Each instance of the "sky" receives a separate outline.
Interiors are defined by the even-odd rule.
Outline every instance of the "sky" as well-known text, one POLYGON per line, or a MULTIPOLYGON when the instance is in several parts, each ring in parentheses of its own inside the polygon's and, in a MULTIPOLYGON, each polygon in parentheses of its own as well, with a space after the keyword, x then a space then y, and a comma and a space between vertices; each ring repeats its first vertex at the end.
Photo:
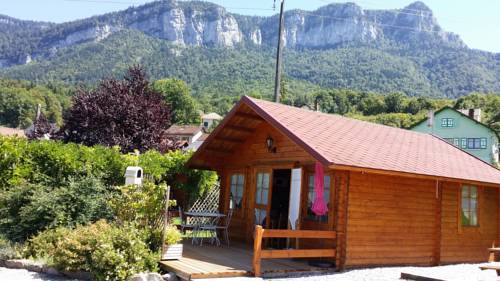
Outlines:
MULTIPOLYGON (((500 0, 423 0, 433 11, 439 23, 444 29, 458 34, 468 46, 472 48, 500 53, 500 18, 498 14, 500 10, 500 0)), ((64 22, 124 9, 130 6, 136 6, 152 1, 148 0, 0 0, 0 14, 2 14, 21 19, 43 21, 64 22)), ((226 7, 229 11, 241 14, 267 16, 278 12, 273 9, 273 0, 213 0, 213 2, 226 7)), ((402 8, 414 1, 411 0, 349 0, 356 3, 365 9, 391 9, 402 8)), ((321 6, 336 2, 348 2, 333 0, 285 0, 285 10, 296 9, 313 10, 321 6)))

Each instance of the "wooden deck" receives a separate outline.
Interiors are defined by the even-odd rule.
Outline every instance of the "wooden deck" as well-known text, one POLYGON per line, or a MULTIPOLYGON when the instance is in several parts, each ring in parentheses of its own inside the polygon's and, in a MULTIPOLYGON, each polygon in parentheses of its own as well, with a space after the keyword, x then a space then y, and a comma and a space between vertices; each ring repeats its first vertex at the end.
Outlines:
MULTIPOLYGON (((193 246, 189 241, 184 244, 183 256, 180 260, 162 261, 160 263, 161 268, 167 271, 175 273, 181 280, 189 280, 203 278, 217 278, 226 277, 253 276, 252 262, 253 256, 253 251, 251 246, 240 244, 231 245, 231 247, 217 247, 208 245, 201 246, 193 246)), ((282 259, 262 260, 261 269, 263 276, 277 276, 300 272, 324 272, 328 270, 332 271, 334 269, 324 269, 310 266, 307 262, 303 260, 282 259)))

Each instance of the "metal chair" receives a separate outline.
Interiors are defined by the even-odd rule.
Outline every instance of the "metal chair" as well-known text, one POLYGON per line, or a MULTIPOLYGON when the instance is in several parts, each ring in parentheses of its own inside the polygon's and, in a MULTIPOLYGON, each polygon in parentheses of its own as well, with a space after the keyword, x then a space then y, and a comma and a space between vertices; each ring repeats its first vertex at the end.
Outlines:
MULTIPOLYGON (((198 235, 201 232, 206 232, 201 234, 211 233, 212 237, 210 237, 211 245, 215 242, 217 246, 220 246, 220 240, 218 237, 217 232, 219 217, 218 217, 211 219, 208 224, 198 226, 195 231, 198 235)), ((204 237, 202 236, 196 238, 200 239, 200 246, 203 246, 203 241, 204 237)))
POLYGON ((193 231, 194 231, 197 225, 195 224, 189 224, 187 223, 187 219, 184 215, 181 207, 179 207, 179 215, 181 222, 180 226, 181 230, 181 233, 186 233, 185 230, 190 229, 193 231))
POLYGON ((224 232, 224 238, 226 241, 228 248, 230 243, 229 238, 228 231, 229 227, 233 214, 233 209, 229 209, 228 213, 224 220, 224 224, 222 225, 218 225, 216 226, 216 230, 220 230, 224 232))

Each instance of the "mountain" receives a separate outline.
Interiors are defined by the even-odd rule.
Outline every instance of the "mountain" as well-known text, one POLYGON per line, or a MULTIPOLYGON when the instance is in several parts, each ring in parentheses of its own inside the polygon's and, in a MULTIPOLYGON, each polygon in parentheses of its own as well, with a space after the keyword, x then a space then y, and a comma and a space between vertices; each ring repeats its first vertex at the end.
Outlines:
MULTIPOLYGON (((44 81, 62 80, 67 83, 94 83, 105 75, 119 75, 129 64, 144 64, 154 78, 173 76, 186 80, 197 94, 210 93, 237 95, 257 89, 265 94, 272 92, 273 62, 277 37, 278 16, 265 17, 247 16, 230 13, 220 6, 208 2, 159 1, 121 11, 61 24, 17 20, 6 16, 0 16, 0 75, 11 78, 44 81)), ((364 10, 354 3, 330 4, 313 11, 293 10, 285 12, 285 75, 293 94, 323 87, 349 88, 366 91, 389 92, 399 91, 414 95, 458 97, 471 91, 500 91, 500 55, 469 49, 457 35, 442 30, 431 10, 422 2, 415 2, 402 9, 392 10, 364 10)))

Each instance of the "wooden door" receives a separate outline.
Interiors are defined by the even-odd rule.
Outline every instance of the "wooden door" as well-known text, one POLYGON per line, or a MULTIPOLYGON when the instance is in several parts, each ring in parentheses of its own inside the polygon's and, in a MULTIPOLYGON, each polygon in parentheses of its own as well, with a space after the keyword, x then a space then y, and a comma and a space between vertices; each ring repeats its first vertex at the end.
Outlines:
POLYGON ((272 169, 260 169, 256 171, 255 180, 255 188, 254 221, 254 225, 261 225, 265 228, 268 228, 270 222, 269 217, 272 187, 271 183, 272 177, 272 169))

